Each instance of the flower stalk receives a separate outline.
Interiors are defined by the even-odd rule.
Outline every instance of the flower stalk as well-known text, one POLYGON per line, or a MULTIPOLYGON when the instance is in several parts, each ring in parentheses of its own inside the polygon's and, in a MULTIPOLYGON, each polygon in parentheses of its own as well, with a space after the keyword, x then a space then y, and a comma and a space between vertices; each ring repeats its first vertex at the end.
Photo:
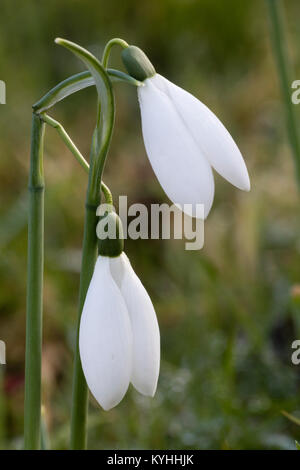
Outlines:
POLYGON ((72 399, 71 422, 71 449, 85 449, 87 442, 87 420, 88 398, 88 391, 81 365, 78 349, 79 325, 83 306, 86 295, 93 272, 97 254, 97 246, 96 227, 97 223, 96 210, 96 206, 88 203, 89 197, 89 189, 87 195, 84 226, 84 234, 82 250, 82 261, 80 279, 78 314, 78 318, 74 364, 73 386, 72 399))
POLYGON ((38 115, 33 114, 32 123, 31 150, 29 185, 28 251, 28 276, 27 299, 26 338, 25 383, 24 437, 24 443, 25 449, 39 449, 41 441, 41 370, 42 336, 43 273, 44 253, 44 185, 43 162, 43 142, 45 125, 38 115))
MULTIPOLYGON (((90 166, 74 143, 71 139, 62 125, 62 124, 57 121, 45 113, 40 114, 42 120, 52 127, 57 130, 58 133, 67 147, 71 152, 83 169, 88 173, 90 166)), ((106 184, 101 180, 101 189, 104 195, 107 204, 113 204, 113 199, 110 190, 106 184)))
POLYGON ((105 46, 102 58, 102 64, 105 69, 107 69, 108 65, 109 58, 111 51, 112 48, 117 45, 124 49, 128 48, 129 46, 127 42, 119 38, 113 38, 105 46))

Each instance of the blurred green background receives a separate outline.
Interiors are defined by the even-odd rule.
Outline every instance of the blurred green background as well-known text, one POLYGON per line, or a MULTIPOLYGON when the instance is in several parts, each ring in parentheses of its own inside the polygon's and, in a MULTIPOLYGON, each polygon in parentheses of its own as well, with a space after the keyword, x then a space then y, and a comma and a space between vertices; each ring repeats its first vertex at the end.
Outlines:
MULTIPOLYGON (((103 412, 91 398, 89 417, 89 448, 224 449, 295 449, 295 440, 300 440, 300 427, 281 414, 282 409, 300 419, 300 367, 291 364, 291 342, 300 337, 300 287, 299 200, 290 148, 286 137, 284 116, 269 34, 268 12, 264 1, 216 0, 157 0, 147 1, 54 0, 50 2, 1 0, 0 37, 0 78, 7 84, 7 105, 0 105, 0 337, 7 345, 7 366, 1 366, 0 421, 0 448, 22 447, 27 233, 27 184, 30 142, 31 105, 60 80, 83 69, 80 62, 53 42, 56 35, 78 42, 100 57, 105 44, 111 37, 119 37, 144 49, 159 72, 197 96, 218 115, 237 141, 247 163, 252 183, 251 193, 241 192, 216 175, 216 194, 213 208, 205 224, 205 245, 201 251, 185 251, 183 241, 155 240, 126 241, 126 250, 134 268, 149 292, 155 306, 161 330, 162 360, 158 390, 154 399, 144 398, 131 388, 122 403, 110 412, 103 412)), ((44 415, 53 448, 62 449, 68 447, 73 350, 77 309, 86 176, 53 129, 47 127, 45 153, 46 190, 43 376, 44 415)), ((129 202, 168 202, 153 173, 144 150, 135 88, 115 83, 117 110, 115 131, 104 178, 116 196, 127 193, 129 202)), ((87 89, 60 103, 49 114, 62 122, 84 155, 88 155, 91 135, 95 120, 95 89, 87 89)), ((300 3, 296 0, 285 1, 290 50, 295 68, 293 79, 300 79, 300 3)), ((117 47, 111 55, 111 66, 123 69, 117 47)))

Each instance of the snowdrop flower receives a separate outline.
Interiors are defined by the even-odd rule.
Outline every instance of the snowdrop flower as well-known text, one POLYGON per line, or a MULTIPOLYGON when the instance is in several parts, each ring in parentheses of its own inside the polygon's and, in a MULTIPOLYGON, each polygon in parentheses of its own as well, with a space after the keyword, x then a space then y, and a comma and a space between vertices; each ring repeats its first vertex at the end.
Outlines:
POLYGON ((214 196, 214 181, 212 168, 237 188, 247 191, 251 190, 247 169, 240 151, 229 133, 213 112, 192 95, 158 74, 145 54, 138 47, 130 46, 122 51, 123 61, 130 75, 143 82, 143 86, 138 87, 138 95, 141 113, 143 137, 147 154, 154 171, 167 196, 176 204, 183 208, 184 204, 192 205, 190 209, 185 210, 188 215, 196 216, 196 204, 204 204, 204 217, 208 215, 212 205, 214 196))
MULTIPOLYGON (((99 240, 99 254, 86 297, 81 318, 79 337, 79 345, 82 367, 89 388, 95 398, 104 409, 108 410, 117 405, 123 398, 128 388, 130 382, 143 395, 154 396, 156 390, 159 372, 160 360, 160 334, 155 311, 150 298, 140 280, 135 273, 127 257, 123 251, 123 240, 99 240)), ((114 213, 110 213, 107 217, 113 218, 120 224, 118 216, 114 213)))

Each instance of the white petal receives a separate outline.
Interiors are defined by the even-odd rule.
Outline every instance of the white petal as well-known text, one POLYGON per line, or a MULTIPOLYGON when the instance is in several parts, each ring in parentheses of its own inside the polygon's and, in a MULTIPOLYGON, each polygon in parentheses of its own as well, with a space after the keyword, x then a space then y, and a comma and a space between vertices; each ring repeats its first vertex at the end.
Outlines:
POLYGON ((192 204, 194 210, 186 210, 187 215, 196 215, 195 204, 204 204, 204 214, 206 218, 212 204, 214 193, 214 182, 211 168, 208 162, 201 153, 183 121, 174 107, 169 97, 155 86, 157 75, 144 81, 144 87, 138 87, 138 93, 141 111, 143 137, 148 156, 154 171, 160 183, 167 195, 174 203, 179 205, 192 204))
POLYGON ((89 388, 96 399, 103 408, 107 410, 115 406, 121 401, 127 390, 130 380, 132 369, 132 331, 126 305, 120 291, 111 274, 109 263, 109 258, 99 256, 97 261, 92 279, 87 294, 81 318, 79 340, 80 356, 85 377, 89 388))
POLYGON ((160 361, 160 336, 158 324, 154 308, 148 294, 137 275, 135 273, 125 253, 123 253, 119 258, 111 258, 110 262, 113 275, 118 270, 120 273, 120 262, 122 262, 123 274, 119 277, 120 287, 127 307, 131 322, 133 337, 133 362, 131 382, 140 393, 150 396, 154 396, 156 390, 159 373, 160 361))
POLYGON ((156 74, 154 78, 156 86, 170 97, 173 103, 196 142, 200 151, 218 173, 231 183, 240 189, 250 191, 250 182, 246 166, 243 158, 237 146, 228 131, 212 111, 200 101, 188 92, 177 86, 160 75, 156 74))

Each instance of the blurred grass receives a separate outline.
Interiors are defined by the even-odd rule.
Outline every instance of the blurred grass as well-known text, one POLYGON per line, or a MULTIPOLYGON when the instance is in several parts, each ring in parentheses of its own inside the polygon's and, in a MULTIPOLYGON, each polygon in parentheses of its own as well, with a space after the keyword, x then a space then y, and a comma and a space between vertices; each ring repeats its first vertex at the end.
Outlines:
MULTIPOLYGON (((106 40, 118 36, 145 49, 159 72, 196 95, 215 111, 235 137, 245 157, 252 182, 252 191, 244 195, 216 175, 216 195, 213 209, 205 225, 205 246, 200 252, 185 252, 183 242, 159 240, 126 241, 126 251, 152 298, 159 318, 162 340, 162 363, 158 391, 152 401, 131 390, 120 405, 109 413, 101 411, 91 398, 89 448, 295 449, 295 440, 300 441, 300 427, 281 414, 282 409, 300 419, 299 369, 291 364, 291 342, 300 337, 299 204, 290 149, 286 138, 279 86, 271 48, 266 7, 263 1, 172 0, 144 2, 113 0, 109 2, 68 0, 50 2, 1 0, 0 77, 7 84, 7 104, 0 107, 0 250, 0 338, 7 343, 7 362, 0 385, 0 448, 20 448, 22 444, 25 327, 27 182, 31 112, 31 104, 56 83, 81 69, 80 63, 54 45, 53 39, 58 36, 79 42, 99 56, 106 40)), ((43 372, 45 419, 53 448, 66 448, 68 443, 72 365, 72 349, 74 342, 86 176, 64 147, 53 129, 47 129, 45 158, 46 186, 45 306, 43 372)), ((115 86, 117 106, 117 121, 105 178, 116 196, 127 193, 129 202, 167 202, 146 158, 141 135, 138 105, 134 89, 120 84, 115 86)), ((86 90, 57 106, 52 115, 63 123, 82 152, 87 156, 95 117, 95 90, 86 90)), ((299 1, 291 0, 286 3, 290 51, 297 73, 300 69, 299 1)), ((119 52, 112 54, 112 65, 122 68, 119 52)))

